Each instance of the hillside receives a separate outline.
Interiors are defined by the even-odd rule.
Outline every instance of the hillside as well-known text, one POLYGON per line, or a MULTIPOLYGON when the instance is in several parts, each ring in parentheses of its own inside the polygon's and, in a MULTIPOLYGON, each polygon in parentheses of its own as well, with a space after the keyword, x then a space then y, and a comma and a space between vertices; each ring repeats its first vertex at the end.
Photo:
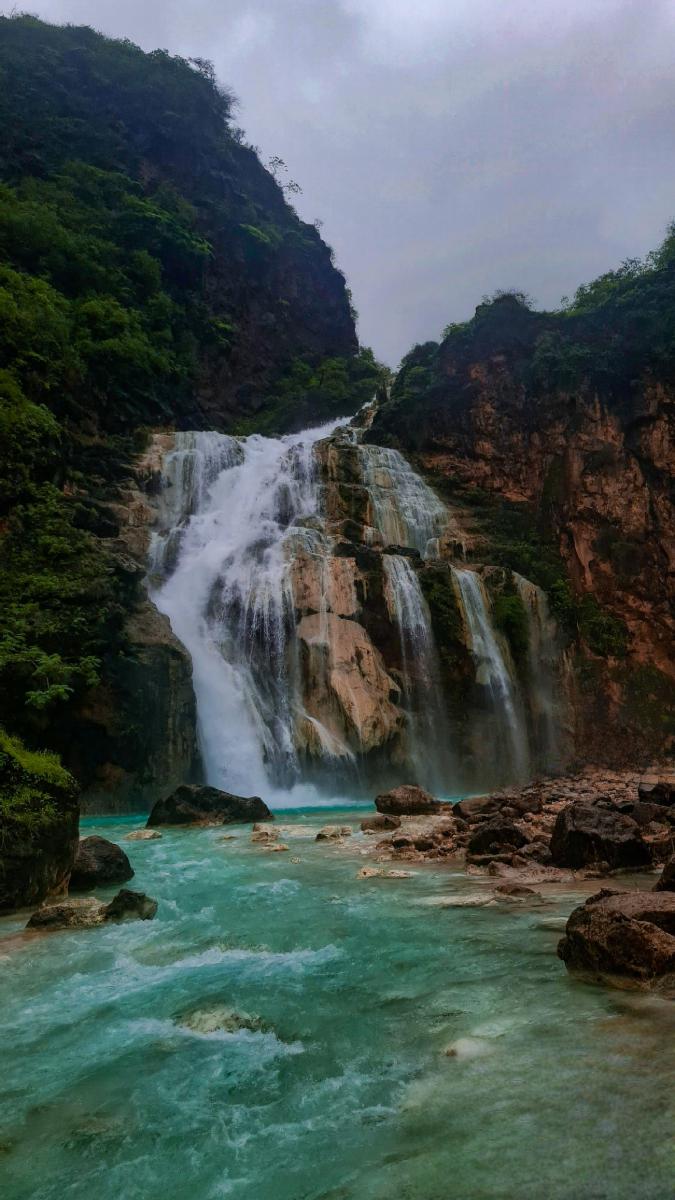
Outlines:
POLYGON ((372 394, 377 371, 371 355, 358 349, 349 292, 317 230, 299 219, 279 185, 233 123, 234 100, 216 83, 211 67, 105 38, 88 28, 57 27, 23 16, 0 19, 0 721, 35 744, 61 750, 74 739, 73 712, 131 655, 126 622, 139 594, 139 571, 115 545, 118 528, 110 507, 151 427, 285 430, 343 413, 372 394))

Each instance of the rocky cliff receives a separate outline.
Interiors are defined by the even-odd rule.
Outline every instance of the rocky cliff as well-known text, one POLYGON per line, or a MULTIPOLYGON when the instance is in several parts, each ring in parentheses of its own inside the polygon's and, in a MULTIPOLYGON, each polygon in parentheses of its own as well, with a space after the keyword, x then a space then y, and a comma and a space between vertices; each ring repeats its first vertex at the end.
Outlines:
MULTIPOLYGON (((670 746, 675 730, 675 511, 673 481, 675 465, 675 388, 666 351, 658 364, 648 359, 631 325, 623 345, 621 320, 604 306, 587 314, 554 315, 532 312, 518 296, 506 295, 479 308, 472 322, 449 330, 443 342, 416 348, 404 363, 389 403, 376 417, 370 437, 404 446, 438 487, 462 509, 475 538, 471 556, 499 561, 543 584, 577 654, 578 746, 583 755, 617 758, 670 746)), ((668 306, 672 266, 656 272, 662 292, 659 312, 668 306)))

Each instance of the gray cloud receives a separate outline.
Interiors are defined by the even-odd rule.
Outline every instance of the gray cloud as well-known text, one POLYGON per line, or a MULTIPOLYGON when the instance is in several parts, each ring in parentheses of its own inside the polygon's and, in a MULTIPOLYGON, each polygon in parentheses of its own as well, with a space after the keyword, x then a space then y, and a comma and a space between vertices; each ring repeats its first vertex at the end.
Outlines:
POLYGON ((361 339, 393 365, 414 341, 436 337, 447 322, 467 318, 483 294, 505 286, 523 287, 540 305, 553 306, 580 283, 657 244, 675 211, 675 75, 671 64, 675 13, 668 0, 435 0, 159 0, 37 0, 31 10, 48 20, 85 23, 152 48, 213 59, 219 78, 241 97, 240 121, 265 158, 280 154, 304 189, 296 204, 305 219, 323 218, 323 230, 348 278, 359 311, 361 339))

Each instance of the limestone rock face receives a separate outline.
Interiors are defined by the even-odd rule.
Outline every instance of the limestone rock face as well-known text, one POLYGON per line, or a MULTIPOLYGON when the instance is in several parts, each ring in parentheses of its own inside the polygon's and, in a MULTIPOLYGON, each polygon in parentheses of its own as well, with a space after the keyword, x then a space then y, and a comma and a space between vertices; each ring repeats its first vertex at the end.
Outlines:
POLYGON ((144 583, 151 529, 158 517, 158 499, 163 457, 174 445, 174 434, 155 432, 118 501, 111 506, 120 532, 110 545, 135 587, 137 598, 125 625, 131 649, 108 674, 107 684, 86 695, 78 715, 78 736, 74 739, 65 761, 82 786, 82 811, 93 812, 148 810, 158 791, 167 793, 184 781, 199 778, 200 765, 196 736, 196 707, 192 684, 192 666, 189 654, 174 635, 167 617, 160 613, 147 595, 144 583))
POLYGON ((374 801, 378 812, 389 815, 419 815, 442 812, 441 805, 425 790, 415 785, 402 785, 388 792, 378 795, 374 801))
POLYGON ((381 653, 374 645, 364 627, 355 621, 343 619, 334 613, 303 616, 297 631, 302 650, 306 712, 340 744, 367 752, 384 745, 394 739, 402 728, 403 716, 397 704, 401 690, 385 668, 381 653))
POLYGON ((576 869, 599 863, 607 863, 611 868, 642 867, 651 864, 652 856, 636 822, 629 817, 596 804, 575 803, 566 807, 558 814, 551 839, 551 854, 555 865, 576 869))
POLYGON ((569 969, 589 971, 604 977, 626 977, 648 983, 672 975, 675 984, 675 893, 636 892, 618 893, 603 889, 573 911, 567 923, 565 936, 559 944, 558 953, 569 969))
POLYGON ((183 785, 165 799, 159 801, 154 805, 147 822, 148 828, 166 825, 202 825, 213 826, 236 823, 246 823, 264 820, 273 820, 273 814, 259 797, 239 797, 212 787, 197 785, 183 785))
POLYGON ((70 891, 86 890, 100 886, 125 882, 133 877, 134 872, 127 856, 118 845, 98 836, 91 836, 80 840, 70 879, 70 891))

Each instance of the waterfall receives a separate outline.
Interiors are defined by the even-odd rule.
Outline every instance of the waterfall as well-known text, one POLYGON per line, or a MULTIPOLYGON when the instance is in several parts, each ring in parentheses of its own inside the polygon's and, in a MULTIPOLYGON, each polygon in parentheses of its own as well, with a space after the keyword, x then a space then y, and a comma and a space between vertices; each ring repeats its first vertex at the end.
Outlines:
POLYGON ((563 745, 563 718, 566 705, 560 684, 561 650, 556 623, 550 614, 546 594, 541 589, 519 574, 513 572, 513 579, 526 611, 528 620, 528 696, 533 722, 533 740, 540 766, 547 770, 558 770, 565 756, 563 745))
POLYGON ((300 776, 293 732, 299 702, 292 655, 285 654, 293 612, 287 543, 298 531, 295 522, 318 515, 318 489, 313 449, 316 442, 332 433, 336 423, 276 439, 255 435, 239 441, 216 433, 177 434, 175 452, 167 455, 160 526, 151 555, 151 570, 172 572, 153 591, 153 599, 191 655, 198 714, 198 736, 208 782, 237 792, 269 794, 271 784, 290 785, 300 776))
POLYGON ((403 692, 409 723, 410 759, 418 782, 431 789, 443 791, 454 774, 450 754, 450 739, 438 669, 438 654, 433 635, 428 608, 416 573, 407 556, 386 554, 384 558, 385 597, 389 613, 397 627, 399 636, 403 692))
POLYGON ((517 688, 492 626, 488 599, 481 578, 472 570, 453 568, 469 635, 471 651, 476 664, 476 681, 485 688, 494 724, 495 744, 483 748, 497 760, 489 766, 495 766, 498 775, 503 774, 502 782, 524 781, 530 774, 530 766, 527 731, 522 705, 517 688))
MULTIPOLYGON (((240 439, 213 432, 179 433, 164 459, 148 568, 151 596, 191 655, 198 717, 198 737, 207 781, 226 790, 288 800, 288 790, 309 784, 351 792, 383 779, 399 782, 412 778, 440 794, 457 790, 467 762, 473 762, 472 783, 479 786, 524 780, 531 771, 525 708, 507 647, 493 629, 489 599, 478 573, 452 567, 478 686, 470 710, 448 717, 430 615, 416 569, 420 559, 450 556, 463 537, 451 513, 397 451, 360 443, 361 430, 336 423, 275 439, 256 435, 240 439), (364 548, 342 539, 340 523, 353 495, 360 499, 364 548)), ((554 766, 559 756, 555 633, 542 592, 516 576, 530 624, 527 711, 532 717, 537 765, 554 766)))
POLYGON ((370 445, 360 446, 364 484, 369 489, 375 525, 373 532, 386 545, 414 548, 424 557, 435 557, 438 552, 437 540, 450 521, 449 512, 435 494, 413 470, 403 456, 396 450, 370 445))

